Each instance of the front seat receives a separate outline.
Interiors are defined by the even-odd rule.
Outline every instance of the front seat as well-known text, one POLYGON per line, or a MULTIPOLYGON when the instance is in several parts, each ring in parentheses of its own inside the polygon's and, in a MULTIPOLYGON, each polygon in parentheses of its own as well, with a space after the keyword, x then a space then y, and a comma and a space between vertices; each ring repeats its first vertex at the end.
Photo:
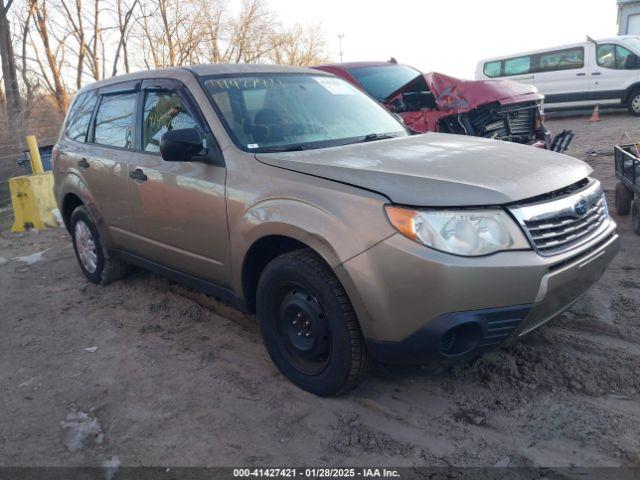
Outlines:
POLYGON ((284 127, 282 118, 276 110, 265 108, 257 112, 254 119, 253 134, 254 139, 257 143, 264 142, 275 142, 284 141, 284 127))

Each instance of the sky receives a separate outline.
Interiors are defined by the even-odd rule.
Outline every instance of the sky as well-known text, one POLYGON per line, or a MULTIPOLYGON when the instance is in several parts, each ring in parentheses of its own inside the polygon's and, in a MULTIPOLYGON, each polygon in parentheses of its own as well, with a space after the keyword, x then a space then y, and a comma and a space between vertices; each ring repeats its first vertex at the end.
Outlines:
POLYGON ((474 78, 476 64, 480 59, 583 41, 587 34, 596 39, 615 35, 617 31, 617 7, 614 0, 386 0, 269 0, 270 7, 277 12, 283 23, 298 23, 320 22, 325 32, 330 56, 334 61, 339 62, 339 34, 343 33, 343 61, 387 60, 393 55, 399 62, 411 65, 423 71, 436 71, 464 78, 474 78))

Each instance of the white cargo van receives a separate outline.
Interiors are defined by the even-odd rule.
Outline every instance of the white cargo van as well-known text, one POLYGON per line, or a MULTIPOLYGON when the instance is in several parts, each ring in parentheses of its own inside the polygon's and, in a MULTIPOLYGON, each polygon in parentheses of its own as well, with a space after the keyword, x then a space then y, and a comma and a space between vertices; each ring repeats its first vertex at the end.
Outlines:
POLYGON ((541 93, 545 95, 545 109, 550 110, 588 107, 598 104, 602 106, 626 106, 632 114, 640 116, 640 36, 618 36, 600 40, 591 40, 581 43, 483 60, 477 66, 476 79, 487 79, 506 78, 536 86, 541 93))

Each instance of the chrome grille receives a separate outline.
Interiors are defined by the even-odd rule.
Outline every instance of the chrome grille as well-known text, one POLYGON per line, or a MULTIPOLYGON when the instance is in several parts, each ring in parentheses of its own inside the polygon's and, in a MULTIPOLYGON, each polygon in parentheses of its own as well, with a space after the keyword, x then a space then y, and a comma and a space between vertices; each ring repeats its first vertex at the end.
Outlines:
POLYGON ((605 199, 598 181, 593 181, 588 187, 581 191, 565 197, 551 201, 515 207, 510 210, 520 222, 535 249, 542 255, 552 255, 576 248, 596 236, 605 229, 609 222, 609 217, 605 199))
POLYGON ((499 139, 512 139, 516 138, 529 139, 535 137, 535 115, 539 108, 536 103, 527 103, 527 104, 515 106, 496 106, 480 108, 470 116, 471 123, 476 134, 485 137, 499 139))

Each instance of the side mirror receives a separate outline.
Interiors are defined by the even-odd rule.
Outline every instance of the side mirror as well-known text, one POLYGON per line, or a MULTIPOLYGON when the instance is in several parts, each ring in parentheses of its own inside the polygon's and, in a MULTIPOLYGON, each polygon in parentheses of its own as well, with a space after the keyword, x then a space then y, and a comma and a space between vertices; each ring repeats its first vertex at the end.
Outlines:
POLYGON ((184 162, 191 161, 193 156, 201 155, 204 148, 204 144, 202 136, 198 130, 194 128, 180 129, 167 131, 161 138, 160 145, 160 152, 162 157, 165 161, 184 162))

